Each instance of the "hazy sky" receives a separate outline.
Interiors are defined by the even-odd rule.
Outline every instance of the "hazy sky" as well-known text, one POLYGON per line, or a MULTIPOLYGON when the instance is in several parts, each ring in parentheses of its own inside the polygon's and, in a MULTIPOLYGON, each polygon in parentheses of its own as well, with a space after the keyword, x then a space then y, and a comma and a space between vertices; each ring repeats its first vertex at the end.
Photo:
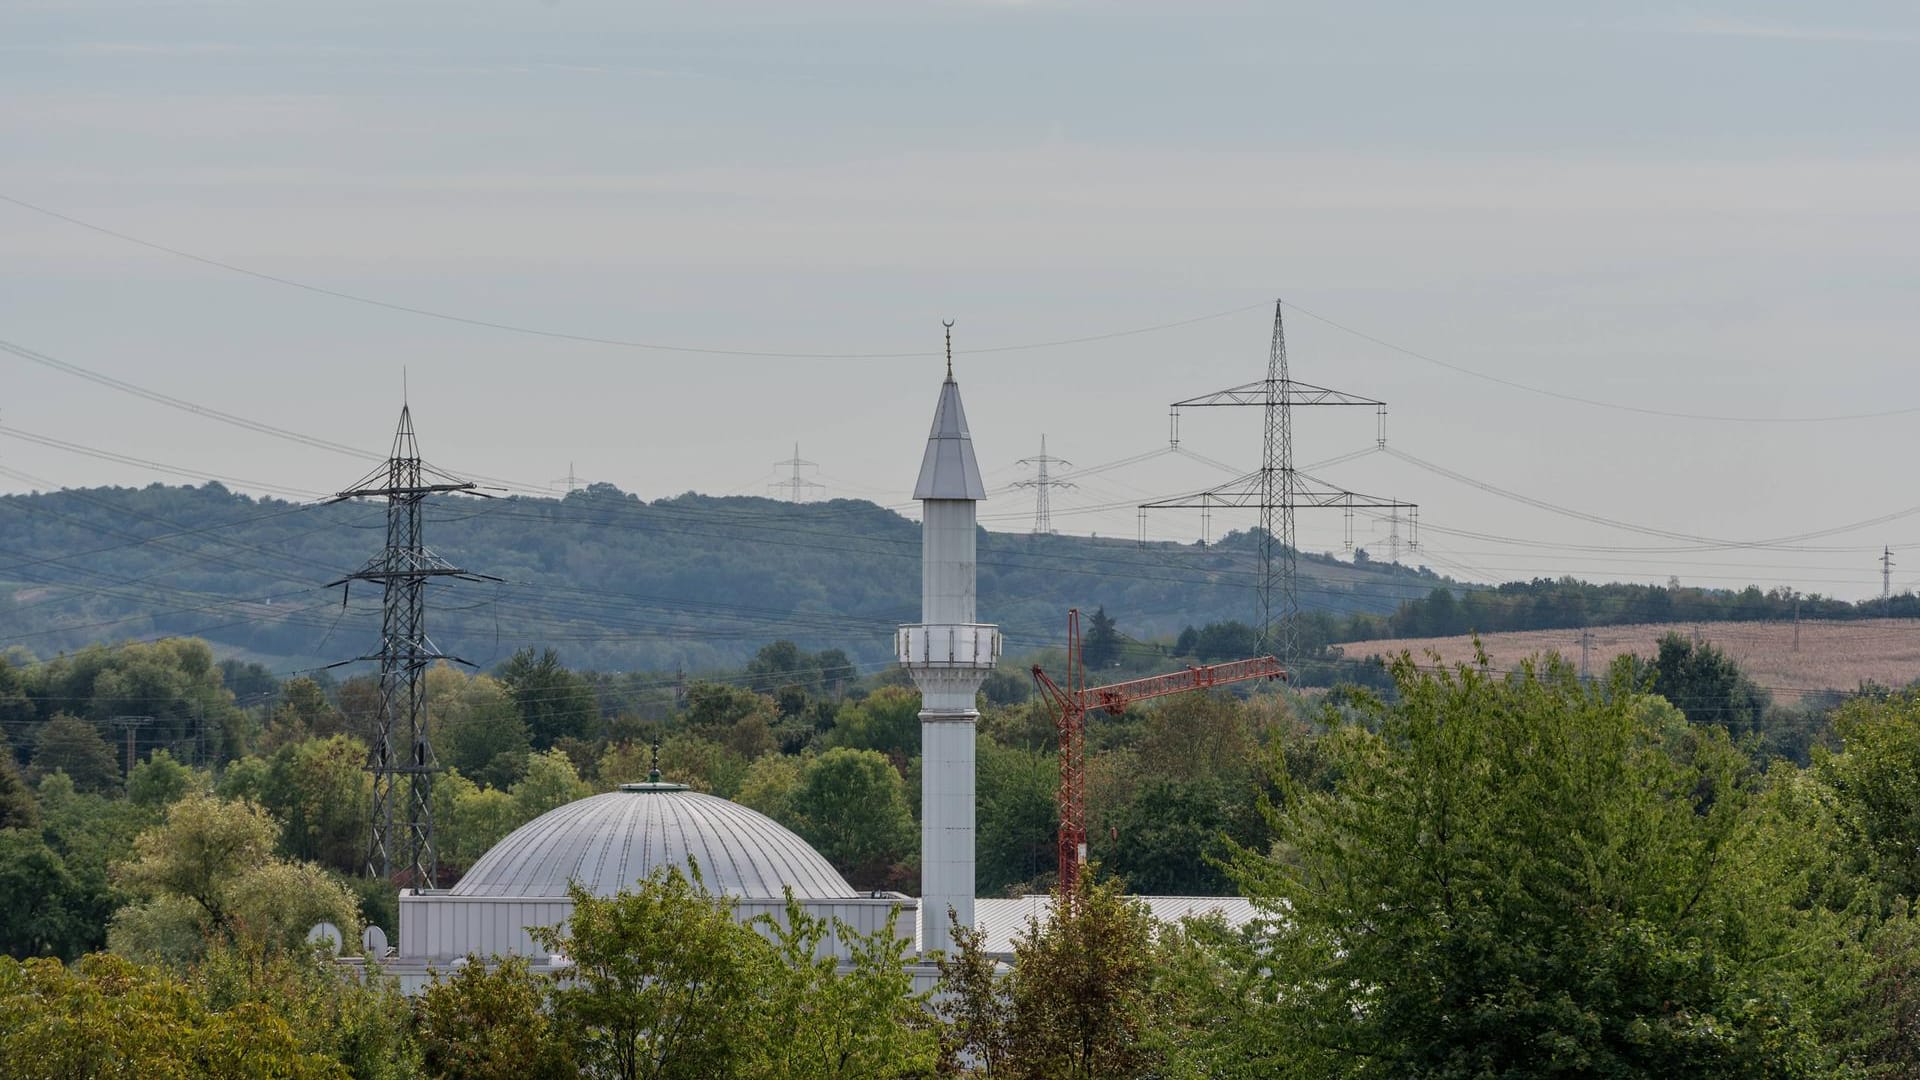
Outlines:
MULTIPOLYGON (((989 487, 1019 480, 1044 431, 1052 453, 1088 467, 1165 447, 1167 403, 1263 376, 1274 296, 1413 353, 1571 397, 1667 413, 1790 419, 1920 409, 1920 148, 1914 139, 1920 20, 1911 4, 1582 5, 973 3, 194 3, 9 0, 0 5, 0 193, 150 241, 319 287, 456 315, 593 337, 784 354, 926 354, 897 359, 785 359, 668 352, 510 333, 349 302, 163 254, 0 202, 0 340, 196 403, 377 452, 385 449, 406 376, 426 455, 445 468, 542 486, 569 471, 653 498, 685 490, 762 495, 796 440, 830 494, 906 502, 936 395, 941 318, 956 318, 957 369, 989 487), (973 350, 1114 333, 1228 311, 1238 313, 1156 332, 1019 352, 973 350)), ((1597 407, 1459 373, 1294 312, 1287 322, 1295 377, 1388 401, 1392 449, 1536 500, 1681 536, 1745 541, 1813 533, 1917 507, 1915 413, 1820 423, 1724 422, 1597 407)), ((1854 597, 1878 594, 1880 547, 1893 545, 1896 589, 1920 582, 1920 515, 1786 546, 1713 548, 1552 514, 1377 453, 1324 471, 1331 483, 1421 504, 1423 563, 1479 580, 1552 575, 1784 586, 1854 597)), ((0 434, 19 430, 185 469, 323 493, 357 479, 362 461, 217 424, 1 353, 0 434)), ((1164 455, 1055 494, 1061 530, 1133 535, 1135 502, 1227 479, 1198 459, 1164 455)), ((0 437, 0 466, 56 486, 182 478, 0 437)), ((1182 446, 1238 467, 1258 464, 1259 416, 1223 410, 1185 420, 1182 446)), ((1298 420, 1301 463, 1369 447, 1373 417, 1343 412, 1298 420)), ((990 528, 1029 526, 1032 495, 1012 490, 982 508, 990 528)), ((1305 513, 1302 547, 1344 551, 1341 515, 1305 513)), ((1198 518, 1174 510, 1149 517, 1155 538, 1194 538, 1198 518)), ((1383 529, 1361 520, 1358 539, 1380 553, 1383 529)))

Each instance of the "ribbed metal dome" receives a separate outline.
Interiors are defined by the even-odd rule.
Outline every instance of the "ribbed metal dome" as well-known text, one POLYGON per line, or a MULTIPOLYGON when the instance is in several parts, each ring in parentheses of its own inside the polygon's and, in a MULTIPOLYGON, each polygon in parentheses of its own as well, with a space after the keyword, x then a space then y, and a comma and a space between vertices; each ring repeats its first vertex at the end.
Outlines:
POLYGON ((669 784, 636 784, 558 807, 513 831, 479 860, 450 892, 459 897, 563 897, 574 880, 593 893, 605 896, 630 887, 661 866, 687 867, 689 854, 697 861, 705 886, 717 893, 750 898, 780 898, 786 886, 801 900, 847 898, 859 895, 821 855, 795 834, 764 815, 729 801, 669 784))

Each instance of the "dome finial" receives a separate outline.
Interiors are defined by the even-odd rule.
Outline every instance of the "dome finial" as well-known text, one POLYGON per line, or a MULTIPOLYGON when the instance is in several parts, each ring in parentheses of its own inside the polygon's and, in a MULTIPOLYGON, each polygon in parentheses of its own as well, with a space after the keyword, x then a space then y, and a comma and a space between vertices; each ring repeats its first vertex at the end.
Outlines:
POLYGON ((953 379, 951 336, 951 331, 955 323, 953 319, 942 320, 945 331, 946 357, 947 376, 949 379, 953 379))
POLYGON ((661 773, 659 767, 660 740, 656 737, 651 743, 651 766, 649 774, 649 783, 657 784, 661 782, 661 773))

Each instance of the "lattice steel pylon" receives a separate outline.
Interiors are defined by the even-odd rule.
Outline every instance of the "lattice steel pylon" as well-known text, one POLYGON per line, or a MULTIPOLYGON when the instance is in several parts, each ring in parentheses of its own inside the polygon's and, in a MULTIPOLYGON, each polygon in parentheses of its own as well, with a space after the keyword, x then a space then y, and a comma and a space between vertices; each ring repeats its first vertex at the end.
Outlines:
POLYGON ((1036 467, 1037 474, 1034 478, 1014 482, 1011 486, 1018 488, 1034 488, 1036 492, 1036 508, 1033 535, 1052 535, 1056 532, 1051 525, 1050 492, 1053 488, 1069 489, 1078 486, 1069 481, 1050 476, 1049 467, 1053 465, 1072 466, 1067 460, 1049 456, 1046 447, 1046 437, 1044 433, 1041 438, 1041 449, 1037 456, 1020 459, 1015 465, 1036 467))
POLYGON ((774 463, 775 467, 791 467, 791 477, 769 484, 769 490, 776 493, 785 493, 788 501, 796 503, 803 501, 811 491, 824 490, 825 485, 805 478, 802 473, 802 468, 818 468, 817 463, 801 458, 798 451, 797 441, 794 447, 794 457, 774 463))
POLYGON ((403 404, 389 460, 331 501, 378 497, 387 499, 387 541, 384 550, 358 571, 330 584, 349 590, 353 581, 375 582, 383 589, 382 637, 379 651, 341 662, 379 661, 380 703, 368 767, 374 779, 370 837, 366 873, 395 881, 396 864, 410 888, 435 888, 437 867, 432 804, 432 777, 439 769, 428 734, 425 674, 431 663, 443 659, 467 663, 440 651, 425 629, 425 587, 430 579, 501 580, 456 568, 423 545, 422 504, 431 495, 459 492, 477 494, 476 485, 444 473, 424 463, 419 453, 409 407, 403 404))
POLYGON ((1264 409, 1262 468, 1214 487, 1139 505, 1142 520, 1149 509, 1198 507, 1205 513, 1220 507, 1259 508, 1261 515, 1258 586, 1262 647, 1274 652, 1284 664, 1293 662, 1298 646, 1298 617, 1296 509, 1338 507, 1346 511, 1348 544, 1352 543, 1352 514, 1357 508, 1410 512, 1412 544, 1417 544, 1417 505, 1340 489, 1294 469, 1292 411, 1295 406, 1370 406, 1376 410, 1378 445, 1385 446, 1385 402, 1293 380, 1290 376, 1283 326, 1283 303, 1277 299, 1266 379, 1173 403, 1171 439, 1177 446, 1179 410, 1189 407, 1256 406, 1264 409))

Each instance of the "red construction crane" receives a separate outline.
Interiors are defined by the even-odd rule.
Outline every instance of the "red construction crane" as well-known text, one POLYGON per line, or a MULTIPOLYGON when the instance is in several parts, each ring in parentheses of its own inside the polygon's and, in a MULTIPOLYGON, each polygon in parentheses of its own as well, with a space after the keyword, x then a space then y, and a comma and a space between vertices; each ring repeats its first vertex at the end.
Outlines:
POLYGON ((1059 813, 1058 853, 1059 879, 1063 895, 1070 896, 1087 855, 1085 828, 1084 722, 1087 711, 1101 709, 1116 715, 1130 703, 1255 679, 1287 679, 1287 672, 1272 656, 1187 668, 1183 671, 1087 688, 1081 653, 1078 609, 1069 611, 1066 687, 1056 684, 1037 664, 1030 669, 1041 691, 1055 704, 1061 780, 1057 794, 1059 813))

